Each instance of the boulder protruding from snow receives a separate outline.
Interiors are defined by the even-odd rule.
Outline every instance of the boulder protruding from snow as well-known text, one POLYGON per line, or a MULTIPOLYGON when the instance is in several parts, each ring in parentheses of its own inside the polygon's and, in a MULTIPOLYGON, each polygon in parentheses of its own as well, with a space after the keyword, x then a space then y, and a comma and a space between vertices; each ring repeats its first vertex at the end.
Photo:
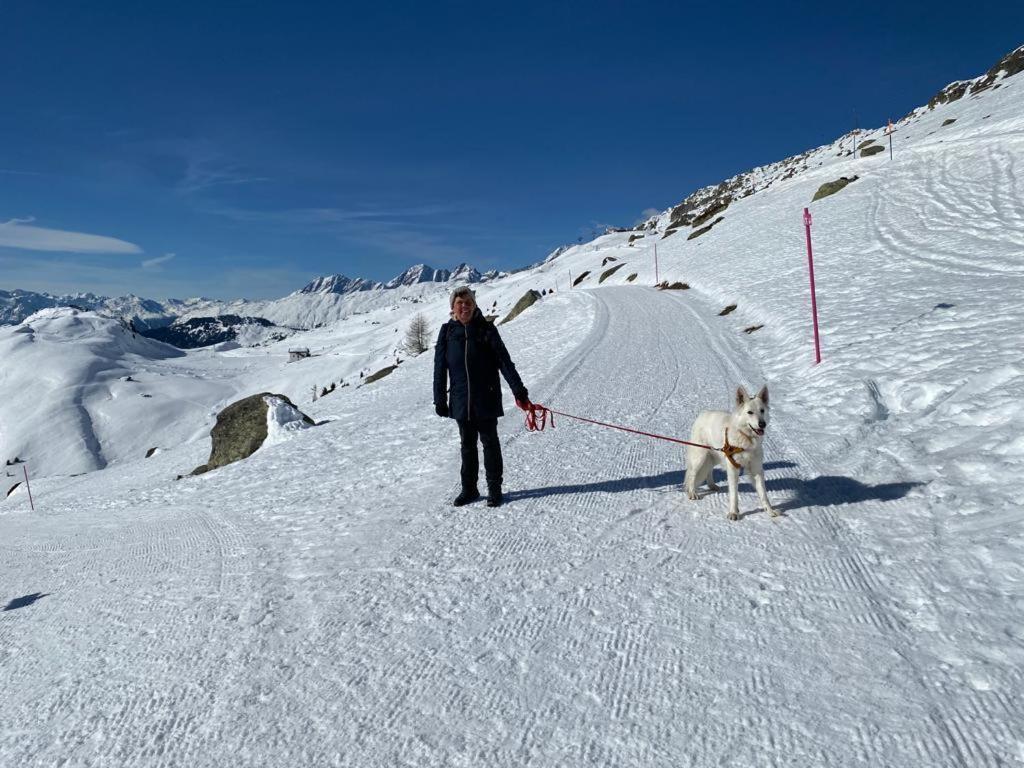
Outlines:
POLYGON ((519 300, 508 314, 499 324, 504 324, 511 321, 527 308, 531 306, 537 301, 541 299, 541 294, 535 290, 530 289, 519 300))
POLYGON ((850 183, 859 179, 856 175, 849 177, 843 176, 836 180, 821 185, 812 199, 813 202, 836 193, 841 190, 850 183))
POLYGON ((211 431, 212 449, 208 462, 196 468, 191 474, 197 475, 248 457, 263 445, 268 435, 268 424, 273 416, 275 425, 280 426, 297 422, 309 426, 314 426, 315 422, 296 408, 286 395, 268 393, 261 393, 244 398, 229 405, 218 414, 216 423, 211 431))

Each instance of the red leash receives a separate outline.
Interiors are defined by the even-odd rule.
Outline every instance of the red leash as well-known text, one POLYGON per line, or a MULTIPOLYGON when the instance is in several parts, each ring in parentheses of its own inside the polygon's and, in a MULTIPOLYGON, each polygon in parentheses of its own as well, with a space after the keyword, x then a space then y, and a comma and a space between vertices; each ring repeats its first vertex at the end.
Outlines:
POLYGON ((734 454, 744 451, 740 447, 731 445, 728 440, 728 430, 726 429, 724 446, 719 448, 635 429, 603 422, 554 410, 537 403, 529 403, 525 406, 517 400, 517 405, 526 412, 526 426, 529 431, 543 431, 546 426, 550 415, 550 425, 554 428, 554 414, 580 421, 662 440, 724 453, 728 461, 736 468, 741 467, 733 458, 734 454))

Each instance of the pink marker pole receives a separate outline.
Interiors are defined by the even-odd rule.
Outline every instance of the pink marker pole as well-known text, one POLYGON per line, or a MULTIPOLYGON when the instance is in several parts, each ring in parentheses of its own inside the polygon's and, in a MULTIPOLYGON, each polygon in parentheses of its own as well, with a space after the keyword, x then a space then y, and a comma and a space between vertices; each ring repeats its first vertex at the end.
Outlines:
POLYGON ((23 470, 25 479, 26 487, 28 494, 30 502, 30 508, 34 513, 34 505, 29 484, 29 480, 27 472, 27 466, 23 466, 23 470))
POLYGON ((804 208, 804 221, 806 233, 807 250, 809 270, 813 321, 815 352, 815 364, 821 363, 819 334, 814 273, 812 247, 810 229, 811 231, 812 217, 808 208, 804 208))

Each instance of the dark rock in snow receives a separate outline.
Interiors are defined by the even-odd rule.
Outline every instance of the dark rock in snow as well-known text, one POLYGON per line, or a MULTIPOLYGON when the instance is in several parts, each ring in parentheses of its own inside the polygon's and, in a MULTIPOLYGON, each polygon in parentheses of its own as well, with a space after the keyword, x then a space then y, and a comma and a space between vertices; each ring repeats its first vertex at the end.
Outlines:
POLYGON ((720 216, 706 226, 699 229, 695 230, 688 236, 687 240, 691 240, 701 236, 709 231, 718 223, 724 219, 724 217, 720 216))
POLYGON ((391 365, 381 369, 366 377, 365 378, 363 384, 369 384, 378 381, 389 375, 395 370, 397 369, 398 365, 391 365))
MULTIPOLYGON (((294 409, 294 404, 284 395, 264 392, 250 396, 229 405, 218 414, 216 423, 211 431, 212 449, 207 463, 199 466, 191 474, 198 475, 248 457, 263 445, 268 433, 267 422, 268 405, 265 398, 273 397, 282 400, 294 409)), ((314 421, 302 413, 302 420, 311 425, 315 425, 314 421)))
POLYGON ((598 280, 599 284, 604 282, 607 278, 614 274, 617 270, 624 266, 625 266, 625 262, 616 265, 604 271, 600 276, 598 280))
POLYGON ((536 291, 531 289, 519 299, 510 312, 499 324, 504 324, 512 320, 528 308, 541 299, 541 295, 536 291))
POLYGON ((850 183, 857 180, 858 176, 848 177, 843 176, 834 181, 826 183, 820 186, 812 199, 813 202, 836 193, 844 188, 850 183))

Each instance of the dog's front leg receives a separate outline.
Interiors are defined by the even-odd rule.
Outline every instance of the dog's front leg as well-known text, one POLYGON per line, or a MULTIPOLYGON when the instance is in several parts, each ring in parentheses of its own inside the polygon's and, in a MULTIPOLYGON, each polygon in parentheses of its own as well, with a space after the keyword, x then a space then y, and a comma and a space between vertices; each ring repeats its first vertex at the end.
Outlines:
POLYGON ((750 466, 750 473, 757 493, 761 502, 762 508, 772 517, 778 516, 778 512, 773 508, 767 496, 764 472, 762 464, 759 462, 750 466))
POLYGON ((763 508, 770 516, 775 517, 779 514, 772 506, 767 496, 765 479, 763 471, 752 475, 754 484, 763 508))
POLYGON ((740 470, 727 463, 726 468, 728 487, 728 497, 729 511, 727 516, 729 520, 739 520, 738 497, 738 489, 740 470))

